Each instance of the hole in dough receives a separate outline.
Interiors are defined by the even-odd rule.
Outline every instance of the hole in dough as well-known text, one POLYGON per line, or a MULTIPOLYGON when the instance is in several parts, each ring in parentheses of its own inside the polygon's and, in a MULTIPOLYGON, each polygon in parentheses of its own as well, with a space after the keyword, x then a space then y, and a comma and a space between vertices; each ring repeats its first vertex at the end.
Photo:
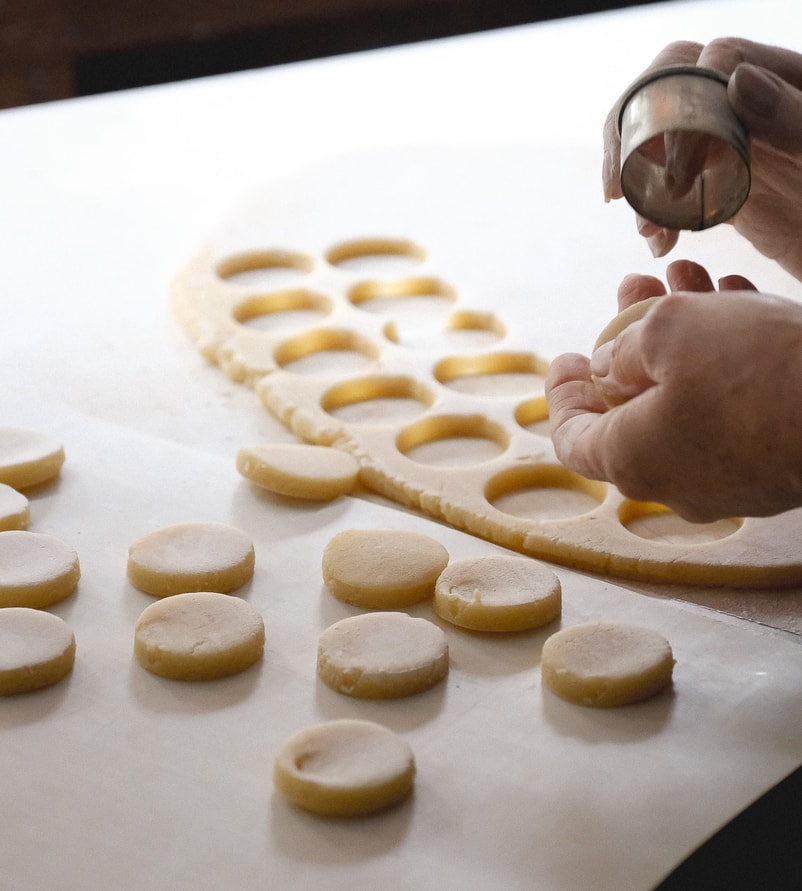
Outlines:
POLYGON ((663 505, 653 502, 639 502, 627 500, 619 508, 619 520, 632 534, 649 541, 657 541, 670 544, 703 544, 723 540, 738 531, 742 525, 742 520, 737 518, 725 519, 709 523, 692 523, 685 520, 663 505))
POLYGON ((551 435, 547 401, 545 396, 528 400, 516 407, 515 416, 516 422, 524 429, 536 435, 547 438, 551 435))
POLYGON ((516 467, 505 471, 492 478, 485 487, 485 497, 490 504, 503 513, 529 520, 551 520, 583 515, 595 509, 605 498, 607 491, 606 483, 589 480, 560 465, 544 464, 516 467))
POLYGON ((416 463, 447 467, 460 467, 492 461, 509 447, 509 436, 503 426, 492 421, 481 415, 444 415, 424 418, 400 431, 396 439, 396 447, 408 458, 416 463))
POLYGON ((409 240, 393 238, 364 238, 342 242, 332 247, 326 254, 326 259, 329 264, 340 268, 365 274, 382 275, 402 274, 411 267, 420 263, 426 258, 426 249, 409 240))
POLYGON ((302 289, 294 289, 259 295, 240 302, 233 311, 234 318, 241 323, 258 330, 281 331, 304 329, 318 323, 324 317, 330 313, 332 308, 331 300, 321 295, 302 289))
POLYGON ((314 266, 313 260, 308 256, 301 253, 277 249, 249 251, 233 255, 220 261, 216 268, 216 274, 222 279, 247 287, 273 288, 284 287, 295 282, 298 278, 311 272, 314 266))
POLYGON ((316 329, 284 341, 275 349, 274 358, 277 364, 289 371, 300 374, 341 374, 360 370, 377 360, 379 354, 376 346, 367 339, 354 332, 344 329, 316 329))
POLYGON ((472 356, 454 356, 443 359, 434 367, 434 377, 444 385, 459 392, 472 395, 500 397, 532 394, 543 391, 547 362, 531 353, 502 353, 481 354, 472 356))
POLYGON ((395 425, 408 422, 418 416, 433 403, 435 397, 427 387, 409 377, 373 376, 349 380, 331 387, 321 398, 322 409, 345 423, 395 425))

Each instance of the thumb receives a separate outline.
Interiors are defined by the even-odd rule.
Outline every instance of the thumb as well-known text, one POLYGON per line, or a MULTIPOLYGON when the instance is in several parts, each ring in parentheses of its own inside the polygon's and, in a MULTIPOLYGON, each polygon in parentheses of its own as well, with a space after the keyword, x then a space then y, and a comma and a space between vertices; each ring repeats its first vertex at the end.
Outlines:
POLYGON ((642 348, 641 334, 643 322, 639 320, 631 324, 613 340, 603 344, 591 355, 590 372, 599 392, 608 406, 619 405, 650 388, 655 382, 648 370, 642 348))
POLYGON ((781 151, 802 151, 802 93, 770 71, 751 64, 744 63, 738 66, 730 79, 728 90, 730 101, 739 117, 745 122, 753 137, 762 139, 781 151))

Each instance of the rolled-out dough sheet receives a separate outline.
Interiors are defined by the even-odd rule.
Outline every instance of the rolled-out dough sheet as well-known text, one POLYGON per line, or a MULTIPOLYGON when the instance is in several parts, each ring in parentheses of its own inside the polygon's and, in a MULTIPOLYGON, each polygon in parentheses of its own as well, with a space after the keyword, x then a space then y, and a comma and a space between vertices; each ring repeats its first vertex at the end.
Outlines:
MULTIPOLYGON (((476 635, 445 625, 452 666, 445 683, 409 701, 353 701, 327 689, 315 676, 316 645, 321 630, 356 610, 328 595, 321 582, 319 557, 331 536, 347 528, 392 526, 424 532, 443 542, 454 560, 500 551, 486 542, 399 510, 349 497, 326 504, 298 505, 253 490, 230 460, 115 427, 46 403, 28 407, 2 395, 0 413, 45 427, 63 441, 71 454, 58 485, 34 493, 31 526, 75 544, 84 568, 80 595, 53 608, 75 631, 79 652, 71 678, 51 689, 3 703, 0 713, 4 749, 0 777, 5 807, 16 816, 0 836, 4 881, 9 888, 113 889, 236 888, 242 891, 272 887, 352 889, 356 887, 471 889, 647 889, 654 885, 701 842, 802 761, 802 646, 797 638, 559 569, 563 590, 563 625, 600 619, 646 623, 667 636, 677 659, 672 692, 631 709, 597 712, 568 704, 541 690, 538 656, 543 640, 554 628, 507 637, 476 635), (212 685, 179 685, 151 676, 132 661, 131 638, 136 619, 151 599, 126 582, 125 555, 136 529, 191 519, 231 523, 254 535, 257 573, 242 595, 264 615, 270 641, 260 666, 212 685), (289 807, 271 786, 272 759, 284 739, 304 726, 335 718, 362 718, 382 723, 409 740, 418 769, 414 796, 392 812, 357 822, 320 821, 289 807)), ((409 612, 437 621, 426 602, 409 612)))

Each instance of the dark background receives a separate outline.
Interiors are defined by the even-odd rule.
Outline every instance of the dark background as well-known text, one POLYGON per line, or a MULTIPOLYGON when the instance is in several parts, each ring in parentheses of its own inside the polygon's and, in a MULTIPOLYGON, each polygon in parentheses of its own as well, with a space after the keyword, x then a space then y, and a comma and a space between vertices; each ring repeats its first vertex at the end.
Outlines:
POLYGON ((649 3, 658 0, 232 0, 62 0, 0 0, 0 108, 10 107, 345 53, 649 3))

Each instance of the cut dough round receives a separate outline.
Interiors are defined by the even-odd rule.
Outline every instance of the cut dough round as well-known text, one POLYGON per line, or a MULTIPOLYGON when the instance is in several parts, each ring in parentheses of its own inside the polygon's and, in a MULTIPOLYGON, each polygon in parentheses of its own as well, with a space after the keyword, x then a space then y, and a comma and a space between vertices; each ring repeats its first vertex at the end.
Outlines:
POLYGON ((613 340, 630 325, 641 319, 662 295, 657 295, 637 302, 627 307, 619 313, 607 324, 599 335, 593 347, 593 353, 602 345, 613 340))
POLYGON ((24 495, 6 484, 0 483, 0 531, 13 530, 23 530, 27 528, 30 520, 30 508, 28 500, 24 495))
POLYGON ((132 584, 140 590, 153 596, 162 597, 195 591, 211 591, 229 593, 239 588, 252 578, 255 562, 255 554, 251 539, 241 530, 221 523, 205 522, 190 522, 163 527, 145 535, 131 545, 128 552, 127 573, 132 584))
POLYGON ((542 650, 541 665, 543 681, 553 693, 575 704, 596 707, 611 707, 627 705, 655 695, 671 683, 675 661, 668 641, 659 633, 644 627, 612 622, 599 622, 566 628, 548 638, 542 650))
POLYGON ((449 661, 446 636, 440 628, 427 620, 395 612, 376 612, 346 618, 329 627, 320 637, 317 656, 317 670, 320 677, 329 687, 343 694, 358 698, 379 699, 397 698, 418 693, 430 688, 445 677, 448 671, 449 661))
POLYGON ((463 628, 477 631, 512 632, 540 627, 558 618, 561 613, 561 584, 555 573, 543 564, 528 558, 510 555, 493 555, 464 560, 451 564, 445 569, 436 582, 433 604, 436 613, 443 619, 463 628))
POLYGON ((190 592, 166 598, 150 605, 143 611, 136 625, 134 651, 137 661, 148 671, 165 678, 192 681, 217 679, 238 673, 255 664, 263 656, 265 637, 264 623, 259 613, 248 603, 240 598, 214 592, 190 592))
POLYGON ((358 479, 359 464, 351 454, 331 447, 297 443, 276 443, 246 447, 239 450, 236 461, 238 471, 245 477, 259 486, 277 494, 307 500, 332 500, 353 491, 358 479))
POLYGON ((50 436, 28 428, 11 426, 0 426, 0 481, 17 489, 25 489, 51 480, 58 475, 65 459, 65 455, 62 444, 50 436))
POLYGON ((335 597, 344 602, 367 609, 390 609, 407 607, 432 595, 436 580, 448 563, 449 557, 447 550, 438 542, 423 534, 411 531, 358 529, 340 532, 331 539, 324 550, 322 568, 324 582, 335 597))
POLYGON ((78 557, 74 549, 55 537, 41 533, 19 530, 0 531, 0 607, 18 607, 45 608, 62 600, 74 592, 80 577, 80 569, 78 557))
POLYGON ((287 740, 278 752, 274 767, 274 782, 280 793, 296 806, 322 816, 357 816, 381 810, 397 803, 408 797, 414 785, 415 765, 412 750, 404 740, 385 727, 372 722, 360 720, 336 720, 304 729, 287 740))
POLYGON ((74 665, 76 646, 74 634, 67 624, 57 616, 37 609, 20 607, 0 608, 0 696, 29 692, 55 684, 71 672, 74 665))

